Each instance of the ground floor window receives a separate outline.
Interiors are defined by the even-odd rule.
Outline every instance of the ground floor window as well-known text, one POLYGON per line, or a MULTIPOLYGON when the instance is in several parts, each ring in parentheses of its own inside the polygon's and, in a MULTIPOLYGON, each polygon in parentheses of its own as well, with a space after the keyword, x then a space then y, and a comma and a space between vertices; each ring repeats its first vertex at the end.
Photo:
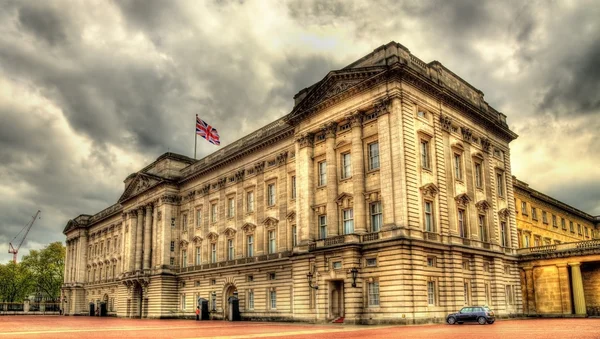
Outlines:
POLYGON ((185 310, 186 308, 186 296, 185 294, 181 294, 181 300, 180 307, 181 305, 181 310, 185 310))
POLYGON ((436 304, 436 286, 435 281, 432 280, 427 282, 427 293, 428 305, 433 306, 436 304))
POLYGON ((368 284, 368 306, 370 307, 379 306, 379 283, 377 282, 371 282, 369 283, 368 284))
POLYGON ((254 294, 253 290, 248 290, 247 308, 247 309, 251 310, 254 309, 254 294))
POLYGON ((276 309, 277 299, 277 297, 276 290, 272 289, 274 290, 270 290, 270 309, 276 309))

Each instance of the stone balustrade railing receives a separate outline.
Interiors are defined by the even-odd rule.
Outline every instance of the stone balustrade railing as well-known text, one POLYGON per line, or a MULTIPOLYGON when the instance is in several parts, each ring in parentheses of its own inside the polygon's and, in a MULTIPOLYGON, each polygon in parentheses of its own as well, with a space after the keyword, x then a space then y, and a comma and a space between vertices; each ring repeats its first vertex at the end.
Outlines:
POLYGON ((578 242, 565 243, 561 244, 548 245, 533 247, 519 249, 516 253, 522 255, 536 253, 545 253, 562 251, 566 251, 576 249, 583 249, 600 248, 600 239, 591 240, 578 242))

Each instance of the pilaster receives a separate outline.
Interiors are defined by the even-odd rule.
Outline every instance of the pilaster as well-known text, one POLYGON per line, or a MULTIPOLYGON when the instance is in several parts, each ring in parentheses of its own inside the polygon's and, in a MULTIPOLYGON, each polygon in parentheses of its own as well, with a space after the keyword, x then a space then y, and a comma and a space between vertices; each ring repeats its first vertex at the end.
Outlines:
POLYGON ((314 150, 313 145, 314 141, 314 137, 312 133, 306 133, 296 137, 296 160, 297 194, 296 205, 298 236, 300 244, 306 244, 316 239, 316 231, 313 226, 314 220, 312 206, 314 203, 314 195, 313 156, 314 150))
POLYGON ((586 315, 586 305, 584 293, 582 276, 580 267, 580 263, 571 263, 567 264, 571 267, 571 279, 575 314, 580 315, 586 315))
POLYGON ((129 212, 129 219, 130 223, 129 232, 130 233, 129 240, 129 246, 127 255, 129 260, 128 271, 134 271, 135 267, 135 259, 137 235, 137 223, 138 215, 137 210, 133 210, 129 212))
POLYGON ((351 157, 352 161, 352 181, 354 200, 354 233, 366 233, 366 217, 364 193, 365 189, 364 158, 364 149, 362 139, 362 125, 363 113, 357 112, 350 116, 352 128, 352 153, 351 157))
POLYGON ((338 207, 336 201, 338 194, 337 169, 337 164, 335 146, 336 130, 337 132, 338 124, 333 122, 325 126, 326 142, 326 152, 327 174, 327 203, 326 207, 327 211, 327 236, 333 236, 338 235, 339 225, 338 207))
POLYGON ((138 218, 137 219, 136 231, 135 252, 135 271, 138 271, 142 269, 142 260, 143 238, 143 227, 144 227, 143 223, 144 207, 139 207, 137 211, 138 218))
POLYGON ((568 267, 566 263, 561 264, 557 264, 560 293, 562 314, 572 314, 572 309, 571 287, 570 285, 568 267))
POLYGON ((395 202, 394 191, 394 185, 396 185, 395 174, 395 169, 392 165, 392 145, 390 129, 390 111, 389 107, 390 102, 386 100, 381 103, 378 108, 378 119, 377 117, 380 166, 380 182, 383 217, 383 228, 388 229, 395 224, 395 213, 394 206, 395 202))
POLYGON ((143 243, 144 241, 143 252, 143 269, 145 270, 150 269, 150 262, 152 235, 152 214, 153 208, 152 204, 145 205, 145 212, 146 214, 145 219, 144 236, 143 243))

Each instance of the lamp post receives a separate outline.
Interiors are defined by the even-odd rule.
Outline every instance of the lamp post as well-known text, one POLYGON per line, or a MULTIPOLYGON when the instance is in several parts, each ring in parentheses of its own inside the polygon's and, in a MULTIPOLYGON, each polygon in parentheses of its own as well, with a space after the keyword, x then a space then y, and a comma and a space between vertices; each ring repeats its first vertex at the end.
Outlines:
POLYGON ((319 286, 318 287, 318 283, 313 286, 312 282, 313 278, 313 273, 309 271, 307 274, 307 278, 309 285, 309 287, 313 289, 318 290, 319 286))
POLYGON ((358 269, 355 267, 353 267, 350 271, 352 278, 352 287, 356 287, 356 280, 358 273, 358 269))

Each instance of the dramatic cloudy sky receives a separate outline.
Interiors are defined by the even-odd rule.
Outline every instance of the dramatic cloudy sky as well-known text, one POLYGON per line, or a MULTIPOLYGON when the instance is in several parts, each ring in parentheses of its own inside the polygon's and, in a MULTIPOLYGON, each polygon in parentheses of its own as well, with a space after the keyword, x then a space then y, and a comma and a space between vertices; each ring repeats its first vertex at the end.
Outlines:
MULTIPOLYGON (((294 93, 324 77, 329 70, 340 68, 392 40, 400 42, 426 62, 437 60, 483 91, 488 102, 507 115, 510 127, 521 136, 512 145, 513 173, 533 187, 592 214, 600 215, 600 20, 600 4, 596 1, 318 1, 77 1, 4 1, 0 5, 0 262, 8 261, 7 245, 37 209, 42 209, 42 219, 37 221, 20 253, 64 238, 61 232, 67 221, 81 213, 92 214, 115 202, 122 191, 124 178, 167 151, 193 156, 193 120, 196 112, 218 128, 224 145, 291 111, 294 93)), ((200 156, 217 148, 201 141, 200 156)))

